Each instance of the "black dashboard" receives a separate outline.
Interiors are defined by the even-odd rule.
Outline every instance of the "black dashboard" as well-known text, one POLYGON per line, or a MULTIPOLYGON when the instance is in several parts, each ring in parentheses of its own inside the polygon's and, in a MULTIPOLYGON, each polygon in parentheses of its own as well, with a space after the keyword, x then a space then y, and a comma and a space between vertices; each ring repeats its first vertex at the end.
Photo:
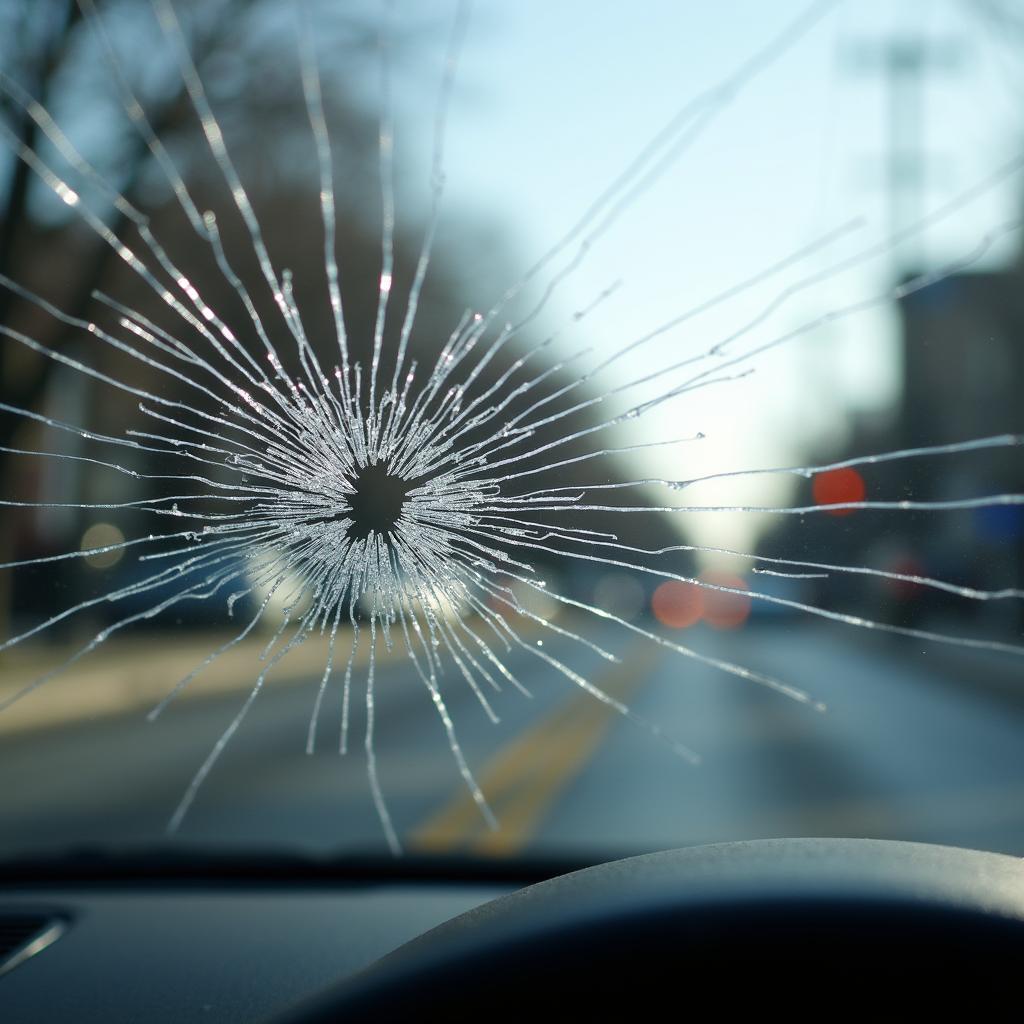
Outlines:
POLYGON ((665 851, 563 872, 549 865, 398 861, 388 864, 183 857, 9 864, 0 887, 0 1017, 5 1023, 214 1021, 319 1024, 323 1022, 653 1018, 668 1004, 681 1014, 709 1001, 722 1012, 785 1009, 798 1019, 818 1019, 840 1008, 886 1013, 948 1009, 950 999, 969 999, 976 1020, 1014 1007, 1024 947, 1024 862, 1014 857, 922 844, 865 840, 802 839, 747 842, 665 851))
POLYGON ((202 1021, 233 1023, 273 1020, 298 1001, 355 972, 414 937, 537 876, 475 871, 472 866, 415 862, 334 864, 296 859, 133 855, 60 861, 21 861, 0 872, 0 1019, 7 1024, 53 1024, 60 1021, 163 1024, 202 1021))

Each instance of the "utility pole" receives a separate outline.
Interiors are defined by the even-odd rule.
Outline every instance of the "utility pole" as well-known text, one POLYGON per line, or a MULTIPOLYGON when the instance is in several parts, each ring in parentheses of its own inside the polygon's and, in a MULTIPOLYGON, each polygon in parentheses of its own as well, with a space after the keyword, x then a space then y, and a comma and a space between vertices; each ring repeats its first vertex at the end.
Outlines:
MULTIPOLYGON (((959 68, 962 51, 959 42, 954 40, 931 40, 918 36, 906 35, 878 41, 863 41, 853 44, 848 52, 848 66, 852 73, 880 73, 885 76, 887 145, 885 184, 888 199, 890 232, 896 234, 918 222, 924 212, 928 163, 925 123, 926 75, 951 72, 959 68)), ((896 279, 922 268, 925 256, 921 236, 917 234, 895 246, 892 255, 896 279)))

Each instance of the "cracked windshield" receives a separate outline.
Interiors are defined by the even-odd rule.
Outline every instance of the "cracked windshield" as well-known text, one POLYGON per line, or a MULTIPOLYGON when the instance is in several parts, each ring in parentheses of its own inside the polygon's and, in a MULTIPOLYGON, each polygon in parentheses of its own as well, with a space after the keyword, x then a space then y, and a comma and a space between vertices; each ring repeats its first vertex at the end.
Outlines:
POLYGON ((915 840, 1024 854, 1024 459, 1024 265, 1022 261, 1024 8, 1013 0, 681 3, 316 2, 0 0, 0 857, 148 848, 590 860, 698 843, 783 836, 847 836, 915 840))

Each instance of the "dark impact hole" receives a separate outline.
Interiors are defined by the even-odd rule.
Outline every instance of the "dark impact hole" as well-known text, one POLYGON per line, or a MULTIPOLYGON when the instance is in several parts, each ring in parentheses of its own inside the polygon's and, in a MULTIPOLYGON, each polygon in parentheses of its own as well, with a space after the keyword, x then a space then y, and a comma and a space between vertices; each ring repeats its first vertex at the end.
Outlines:
POLYGON ((354 539, 365 540, 371 531, 381 534, 391 534, 401 513, 409 493, 416 485, 416 481, 403 479, 391 474, 382 462, 360 468, 352 482, 356 491, 348 497, 351 511, 347 516, 354 521, 349 533, 354 539))

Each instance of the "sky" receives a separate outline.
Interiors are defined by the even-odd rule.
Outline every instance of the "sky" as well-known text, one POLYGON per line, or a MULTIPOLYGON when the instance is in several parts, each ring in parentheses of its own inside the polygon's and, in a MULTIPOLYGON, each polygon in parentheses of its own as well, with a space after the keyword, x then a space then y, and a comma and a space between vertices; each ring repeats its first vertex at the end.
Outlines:
MULTIPOLYGON (((895 40, 921 40, 944 59, 921 80, 917 143, 924 168, 924 188, 903 194, 896 221, 931 211, 987 177, 1020 146, 1019 90, 1024 42, 993 30, 967 3, 947 0, 845 0, 719 111, 697 142, 633 201, 551 299, 547 322, 554 330, 616 280, 621 289, 557 342, 562 352, 593 345, 596 359, 857 218, 859 226, 798 264, 617 362, 607 386, 706 349, 752 318, 795 282, 886 238, 894 224, 885 177, 891 127, 886 76, 863 55, 895 40)), ((449 119, 445 157, 450 209, 477 213, 502 226, 523 267, 544 251, 689 97, 722 80, 810 5, 800 2, 737 0, 716 4, 654 0, 602 3, 480 0, 474 8, 449 119)), ((883 417, 901 387, 893 310, 884 304, 817 329, 759 359, 750 378, 692 392, 632 425, 634 440, 705 434, 707 439, 640 454, 632 461, 648 474, 680 479, 727 469, 808 462, 841 442, 851 413, 883 417)), ((742 344, 766 341, 852 303, 887 291, 898 272, 914 267, 935 268, 972 250, 987 230, 1017 215, 1022 182, 1016 177, 987 189, 977 202, 936 222, 911 243, 792 296, 742 344)), ((399 68, 397 134, 425 165, 432 92, 403 87, 399 68)), ((709 502, 767 503, 786 499, 789 477, 702 489, 709 502)), ((750 542, 757 516, 704 516, 689 524, 701 541, 731 545, 750 542)), ((976 265, 994 265, 1011 258, 1018 240, 1011 233, 976 265)), ((440 14, 434 30, 441 51, 447 28, 440 14)))

